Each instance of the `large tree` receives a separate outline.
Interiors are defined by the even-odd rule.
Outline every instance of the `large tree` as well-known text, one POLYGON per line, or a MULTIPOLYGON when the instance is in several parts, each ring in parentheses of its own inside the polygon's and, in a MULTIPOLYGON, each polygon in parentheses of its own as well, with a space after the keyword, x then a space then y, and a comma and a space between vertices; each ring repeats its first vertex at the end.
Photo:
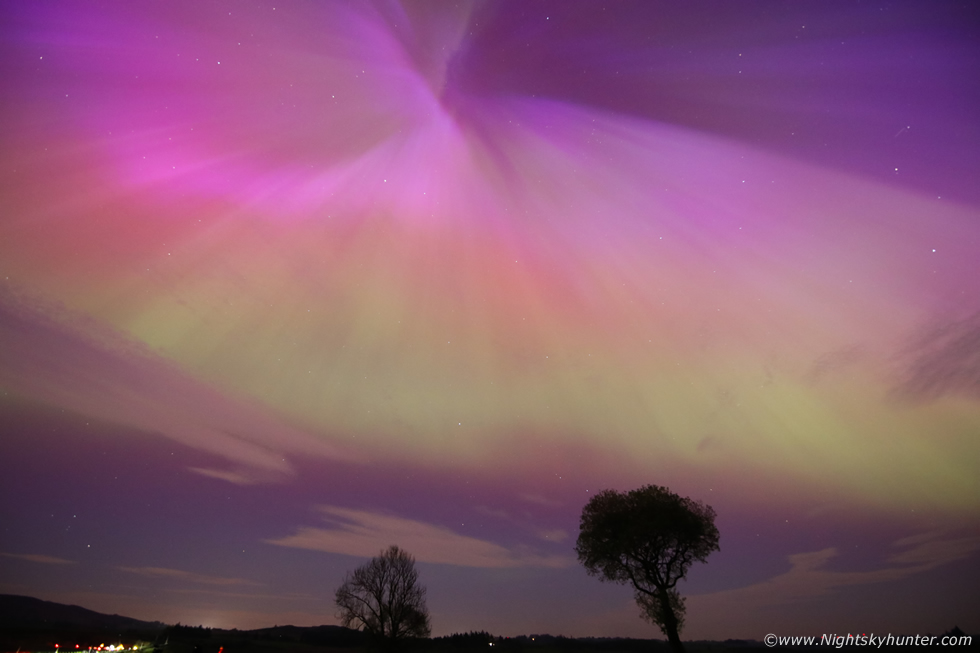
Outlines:
POLYGON ((339 611, 338 615, 343 626, 364 629, 382 648, 391 649, 405 639, 417 637, 428 637, 430 633, 430 622, 425 600, 426 588, 419 584, 414 558, 395 545, 346 576, 342 585, 337 589, 335 598, 339 611))
POLYGON ((710 553, 719 549, 719 533, 714 524, 715 511, 705 504, 673 493, 665 487, 650 485, 624 493, 606 489, 593 496, 583 509, 576 549, 579 559, 590 575, 598 576, 600 580, 631 584, 643 616, 661 628, 675 652, 684 651, 679 635, 684 620, 685 604, 676 587, 694 561, 704 562, 710 553))

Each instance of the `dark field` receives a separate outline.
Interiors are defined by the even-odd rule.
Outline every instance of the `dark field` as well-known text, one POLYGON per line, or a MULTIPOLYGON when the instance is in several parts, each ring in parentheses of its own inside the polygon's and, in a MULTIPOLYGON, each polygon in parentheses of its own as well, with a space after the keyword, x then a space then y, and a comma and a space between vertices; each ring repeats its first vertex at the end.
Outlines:
MULTIPOLYGON (((0 595, 0 653, 63 651, 141 651, 145 653, 401 653, 669 653, 670 648, 665 640, 616 638, 571 638, 542 634, 502 637, 481 631, 405 642, 394 651, 374 645, 362 632, 331 625, 308 627, 284 626, 247 631, 215 629, 141 621, 118 615, 106 615, 82 608, 20 596, 0 595)), ((692 653, 715 651, 747 651, 837 649, 833 646, 768 647, 757 641, 728 640, 724 641, 686 641, 685 648, 692 653)), ((980 638, 974 637, 972 646, 946 646, 943 650, 974 650, 980 638)), ((856 647, 879 650, 905 650, 911 647, 856 647)))

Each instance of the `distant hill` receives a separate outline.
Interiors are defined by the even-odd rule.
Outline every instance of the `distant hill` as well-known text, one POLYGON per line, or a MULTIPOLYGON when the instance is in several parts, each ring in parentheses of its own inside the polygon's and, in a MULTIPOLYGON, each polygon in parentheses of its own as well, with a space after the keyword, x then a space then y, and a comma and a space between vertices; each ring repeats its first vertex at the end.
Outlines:
POLYGON ((74 605, 67 605, 25 596, 0 594, 0 630, 47 630, 80 629, 128 631, 138 630, 142 631, 161 630, 167 625, 160 622, 148 622, 118 615, 108 615, 74 605))
POLYGON ((216 653, 223 646, 238 650, 246 649, 251 653, 321 653, 363 648, 366 642, 364 633, 344 627, 328 625, 309 627, 283 626, 244 631, 175 625, 137 620, 129 617, 101 613, 74 605, 62 604, 25 596, 0 594, 0 651, 35 650, 53 650, 58 643, 63 650, 75 648, 85 649, 104 643, 121 643, 130 644, 140 641, 154 643, 152 650, 158 653, 216 653))

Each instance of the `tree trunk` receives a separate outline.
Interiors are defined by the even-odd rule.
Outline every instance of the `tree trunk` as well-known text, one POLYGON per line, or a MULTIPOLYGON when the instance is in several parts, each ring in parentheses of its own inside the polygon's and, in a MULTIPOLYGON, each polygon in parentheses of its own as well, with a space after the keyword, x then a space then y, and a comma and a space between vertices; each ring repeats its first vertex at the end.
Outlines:
POLYGON ((660 600, 662 604, 663 616, 663 629, 668 638, 668 642, 675 653, 685 653, 684 647, 680 639, 678 631, 678 621, 671 604, 669 593, 665 590, 660 592, 660 600))

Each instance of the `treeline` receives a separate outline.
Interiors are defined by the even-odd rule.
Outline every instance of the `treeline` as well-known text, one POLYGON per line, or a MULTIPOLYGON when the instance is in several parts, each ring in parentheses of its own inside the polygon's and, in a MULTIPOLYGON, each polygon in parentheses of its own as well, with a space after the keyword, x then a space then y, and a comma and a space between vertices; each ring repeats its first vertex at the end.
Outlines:
POLYGON ((573 638, 543 634, 523 635, 515 637, 507 637, 495 636, 485 631, 464 632, 430 639, 425 650, 440 651, 486 651, 487 653, 531 651, 601 651, 607 653, 656 653, 669 650, 667 644, 660 640, 617 638, 573 638))
POLYGON ((182 625, 179 621, 172 626, 167 627, 158 638, 163 639, 171 637, 190 637, 206 639, 211 637, 212 631, 211 627, 182 625))

